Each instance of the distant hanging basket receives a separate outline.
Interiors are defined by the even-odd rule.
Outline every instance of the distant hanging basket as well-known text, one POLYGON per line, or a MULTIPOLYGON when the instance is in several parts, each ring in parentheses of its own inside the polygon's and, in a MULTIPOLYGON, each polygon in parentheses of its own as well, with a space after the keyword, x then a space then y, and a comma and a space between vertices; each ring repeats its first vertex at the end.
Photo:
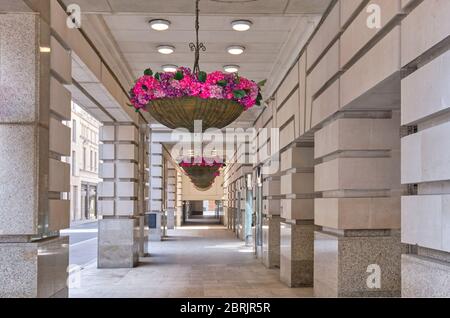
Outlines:
POLYGON ((220 166, 190 166, 188 167, 183 167, 183 169, 186 173, 194 185, 200 190, 206 190, 210 188, 213 184, 216 177, 220 174, 219 172, 220 166))
POLYGON ((150 102, 146 107, 146 109, 154 119, 165 126, 173 129, 180 128, 185 128, 194 133, 194 125, 195 121, 202 121, 202 132, 211 127, 221 129, 233 123, 244 111, 244 107, 236 101, 223 99, 204 99, 197 97, 181 97, 179 98, 171 98, 157 99, 150 102))
POLYGON ((193 159, 189 162, 184 162, 180 163, 180 165, 192 182, 196 188, 202 191, 205 191, 211 188, 214 183, 216 177, 220 175, 220 170, 224 165, 223 163, 218 161, 212 160, 206 160, 203 158, 197 162, 193 159))

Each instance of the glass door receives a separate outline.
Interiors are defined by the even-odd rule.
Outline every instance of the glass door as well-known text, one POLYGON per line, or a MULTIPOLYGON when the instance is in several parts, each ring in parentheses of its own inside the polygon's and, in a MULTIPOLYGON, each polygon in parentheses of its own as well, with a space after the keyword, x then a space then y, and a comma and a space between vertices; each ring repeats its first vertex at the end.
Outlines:
POLYGON ((263 217, 262 213, 263 195, 261 169, 260 166, 257 170, 256 190, 255 214, 255 232, 254 245, 255 253, 256 257, 260 257, 262 254, 262 247, 263 241, 262 237, 263 217))

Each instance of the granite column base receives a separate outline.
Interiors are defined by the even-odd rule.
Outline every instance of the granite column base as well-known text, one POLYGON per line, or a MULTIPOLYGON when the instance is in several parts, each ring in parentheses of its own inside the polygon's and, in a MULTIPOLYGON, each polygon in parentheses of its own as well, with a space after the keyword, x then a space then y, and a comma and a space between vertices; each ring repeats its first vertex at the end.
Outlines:
POLYGON ((264 218, 263 231, 263 242, 262 261, 265 266, 270 269, 273 268, 280 268, 280 225, 281 219, 278 215, 264 218))
POLYGON ((68 297, 68 289, 67 284, 68 278, 69 256, 69 237, 56 237, 38 241, 22 243, 8 243, 4 242, 0 243, 0 298, 49 298, 53 297, 64 298, 68 297))
POLYGON ((313 255, 314 233, 315 225, 314 227, 313 221, 297 221, 297 223, 292 223, 282 222, 280 228, 280 235, 281 239, 280 244, 280 280, 288 286, 291 287, 311 287, 313 284, 313 255))
POLYGON ((127 218, 121 219, 116 218, 112 219, 105 219, 99 220, 98 245, 98 268, 131 268, 137 266, 139 255, 139 221, 135 218, 127 218))
POLYGON ((406 252, 407 247, 400 242, 400 235, 398 231, 371 230, 349 231, 329 232, 325 230, 315 232, 314 249, 314 293, 316 297, 399 297, 401 293, 401 254, 406 252))

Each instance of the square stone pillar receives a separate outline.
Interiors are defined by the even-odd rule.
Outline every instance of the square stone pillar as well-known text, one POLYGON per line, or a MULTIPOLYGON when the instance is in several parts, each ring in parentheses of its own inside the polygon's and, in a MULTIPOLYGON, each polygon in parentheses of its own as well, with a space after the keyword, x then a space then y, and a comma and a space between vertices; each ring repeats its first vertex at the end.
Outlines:
POLYGON ((280 280, 288 286, 293 288, 298 287, 309 287, 313 285, 313 259, 314 237, 314 226, 312 221, 295 221, 291 220, 292 223, 282 222, 280 230, 280 280))
POLYGON ((280 177, 271 175, 263 178, 262 183, 262 241, 261 256, 263 264, 268 268, 280 268, 280 230, 279 228, 281 219, 280 218, 280 201, 281 197, 280 192, 280 177))
POLYGON ((285 197, 281 201, 281 216, 284 220, 281 224, 280 237, 281 235, 280 250, 280 280, 290 287, 303 287, 312 286, 313 282, 313 237, 314 225, 313 221, 314 193, 314 145, 310 142, 295 144, 286 150, 281 155, 281 170, 283 174, 281 178, 281 194, 285 197))
POLYGON ((229 200, 228 212, 230 216, 230 229, 234 232, 236 233, 236 218, 235 199, 236 194, 235 191, 235 183, 231 183, 229 187, 230 188, 229 193, 229 200))
POLYGON ((237 235, 237 236, 240 240, 245 241, 245 228, 246 224, 245 211, 245 191, 243 179, 240 179, 236 181, 236 187, 238 192, 240 193, 236 193, 236 213, 238 222, 237 235))
POLYGON ((105 218, 99 221, 98 232, 98 268, 131 268, 137 265, 139 258, 139 218, 105 218))
POLYGON ((71 95, 63 86, 71 83, 71 54, 62 43, 52 36, 49 22, 36 13, 0 13, 0 185, 0 297, 67 297, 68 238, 59 236, 59 230, 69 227, 70 216, 68 196, 70 189, 70 166, 65 162, 70 154, 70 129, 63 122, 71 119, 71 95))
POLYGON ((150 193, 149 208, 147 213, 149 221, 149 241, 161 241, 163 238, 162 226, 163 208, 163 191, 164 187, 163 172, 163 153, 162 144, 154 140, 154 134, 153 130, 151 134, 150 153, 150 193))
POLYGON ((315 231, 314 252, 314 290, 317 297, 400 297, 399 288, 401 284, 400 267, 400 255, 406 250, 400 243, 400 233, 388 231, 360 230, 354 231, 350 230, 332 231, 315 231))
MULTIPOLYGON (((450 89, 450 52, 448 44, 449 27, 445 23, 448 19, 448 13, 450 9, 450 1, 424 1, 411 12, 402 28, 402 37, 415 40, 406 52, 411 59, 423 55, 423 60, 430 63, 414 62, 412 73, 402 79, 402 125, 407 133, 402 139, 402 157, 401 162, 402 184, 408 185, 410 190, 407 196, 402 197, 402 242, 410 245, 408 253, 402 256, 402 297, 450 297, 450 121, 449 112, 450 89), (436 54, 435 47, 442 47, 447 51, 436 54), (430 30, 422 26, 435 24, 437 29, 430 30)), ((409 63, 408 58, 403 63, 409 63)))
POLYGON ((139 186, 138 208, 139 230, 139 256, 144 258, 148 253, 148 239, 149 231, 148 224, 146 224, 146 219, 145 214, 147 210, 149 198, 149 169, 150 165, 149 156, 149 139, 150 130, 148 124, 142 122, 140 118, 139 127, 139 139, 139 178, 138 182, 139 186))
POLYGON ((265 217, 263 223, 263 229, 262 260, 263 264, 268 268, 280 268, 280 226, 281 218, 276 215, 270 215, 272 216, 265 217))
POLYGON ((100 130, 100 158, 102 162, 100 168, 100 176, 104 180, 99 185, 99 214, 104 218, 99 223, 98 254, 98 268, 113 268, 132 267, 137 265, 138 259, 140 229, 138 204, 139 192, 139 154, 138 150, 139 140, 139 128, 133 124, 115 124, 105 124, 100 130))
POLYGON ((177 172, 175 168, 170 162, 167 162, 165 176, 166 174, 166 195, 165 193, 166 207, 167 229, 172 231, 175 227, 175 217, 176 195, 176 188, 177 172))
POLYGON ((317 297, 369 297, 400 296, 400 264, 401 254, 406 248, 400 244, 400 197, 404 190, 400 183, 400 115, 398 111, 362 112, 341 112, 334 120, 329 122, 315 134, 315 189, 322 197, 315 199, 315 225, 323 227, 315 233, 314 258, 314 292, 317 297))
POLYGON ((182 190, 183 190, 182 183, 182 174, 176 170, 176 205, 175 226, 180 228, 183 224, 183 209, 182 190))

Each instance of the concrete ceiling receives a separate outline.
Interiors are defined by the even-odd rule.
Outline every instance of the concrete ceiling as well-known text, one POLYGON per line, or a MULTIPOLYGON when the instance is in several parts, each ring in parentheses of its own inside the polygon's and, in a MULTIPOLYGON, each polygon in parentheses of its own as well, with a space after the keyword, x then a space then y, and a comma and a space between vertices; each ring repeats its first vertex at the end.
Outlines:
MULTIPOLYGON (((283 66, 288 67, 299 51, 297 43, 306 40, 312 30, 311 24, 315 25, 332 0, 201 0, 200 5, 200 40, 205 44, 207 51, 201 53, 200 64, 202 70, 209 72, 222 69, 225 64, 237 64, 241 67, 240 75, 258 81, 269 78, 280 80, 287 70, 279 67, 283 66), (236 19, 250 19, 254 24, 248 32, 232 31, 231 22, 236 19), (241 45, 246 48, 245 53, 239 56, 233 56, 226 52, 226 48, 231 45, 241 45)), ((76 3, 80 5, 83 14, 101 16, 133 76, 138 78, 148 66, 155 71, 161 71, 161 65, 168 64, 192 67, 194 56, 187 44, 195 40, 194 20, 195 0, 64 0, 65 4, 76 3), (157 18, 171 20, 171 29, 161 32, 152 30, 149 26, 148 21, 157 18), (163 55, 157 52, 157 46, 165 44, 173 45, 176 49, 175 54, 163 55)), ((261 112, 261 108, 243 114, 238 122, 252 123, 261 112)), ((275 81, 268 81, 272 87, 276 85, 275 81)))
MULTIPOLYGON (((218 15, 235 14, 250 15, 261 14, 279 15, 288 14, 321 14, 329 4, 331 0, 202 0, 200 4, 200 8, 203 14, 214 14, 218 15)), ((179 14, 185 14, 189 12, 193 12, 194 0, 64 0, 66 5, 73 3, 79 4, 84 13, 116 13, 120 14, 127 13, 137 13, 141 14, 152 13, 179 14)))
MULTIPOLYGON (((247 32, 236 32, 231 30, 230 24, 234 17, 224 16, 201 16, 201 22, 200 40, 205 44, 207 51, 201 53, 200 61, 202 70, 209 72, 222 69, 225 64, 237 64, 241 66, 240 74, 258 81, 267 77, 273 64, 288 38, 291 31, 301 18, 297 17, 252 17, 251 19, 254 24, 251 30, 247 32), (234 56, 227 53, 226 48, 231 45, 243 45, 246 49, 245 53, 239 56, 234 56)), ((171 28, 164 32, 153 31, 148 24, 149 17, 145 16, 111 15, 104 18, 125 57, 130 65, 135 76, 140 76, 145 69, 149 67, 156 71, 160 71, 162 65, 167 64, 185 65, 192 67, 194 56, 187 44, 195 40, 194 23, 194 16, 161 16, 172 22, 171 28), (168 55, 162 55, 157 52, 157 47, 164 44, 169 44, 175 46, 176 50, 174 54, 168 55)))

